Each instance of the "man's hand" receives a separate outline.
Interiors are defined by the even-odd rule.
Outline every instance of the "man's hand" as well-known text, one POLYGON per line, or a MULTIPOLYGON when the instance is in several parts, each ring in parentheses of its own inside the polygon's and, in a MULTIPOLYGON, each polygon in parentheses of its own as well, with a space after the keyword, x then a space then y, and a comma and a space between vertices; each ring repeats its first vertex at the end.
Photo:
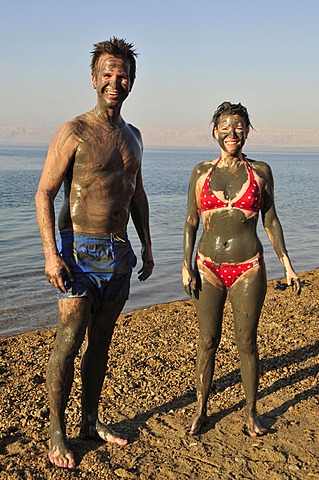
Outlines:
POLYGON ((149 278, 152 273, 154 267, 154 263, 152 253, 151 247, 142 247, 142 251, 141 255, 143 264, 142 268, 138 271, 138 278, 140 281, 144 281, 148 278, 149 278))
POLYGON ((45 275, 49 283, 51 284, 61 292, 66 294, 66 289, 64 284, 63 277, 67 276, 72 282, 73 278, 72 275, 68 267, 64 261, 60 256, 56 256, 51 259, 46 261, 45 275))

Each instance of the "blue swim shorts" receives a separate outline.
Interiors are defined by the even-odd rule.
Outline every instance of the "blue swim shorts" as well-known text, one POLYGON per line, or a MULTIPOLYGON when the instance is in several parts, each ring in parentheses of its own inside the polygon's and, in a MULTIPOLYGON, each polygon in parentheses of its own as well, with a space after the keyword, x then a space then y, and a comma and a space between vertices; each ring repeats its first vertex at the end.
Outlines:
POLYGON ((113 234, 108 235, 80 234, 75 234, 72 232, 60 232, 58 238, 58 249, 60 254, 68 266, 73 276, 73 282, 66 277, 64 281, 67 291, 66 293, 57 293, 58 299, 84 297, 89 297, 92 303, 92 311, 96 311, 101 304, 108 301, 114 301, 127 300, 129 296, 130 280, 133 269, 136 265, 137 261, 130 242, 126 234, 117 235, 113 234))

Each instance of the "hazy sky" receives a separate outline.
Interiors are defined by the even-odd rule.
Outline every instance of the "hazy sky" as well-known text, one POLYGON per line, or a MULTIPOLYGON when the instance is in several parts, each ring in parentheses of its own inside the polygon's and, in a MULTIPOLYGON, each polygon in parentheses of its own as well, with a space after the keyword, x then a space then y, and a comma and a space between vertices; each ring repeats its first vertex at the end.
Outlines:
POLYGON ((1 60, 0 93, 0 123, 14 125, 57 125, 95 106, 95 92, 92 87, 89 65, 93 43, 107 39, 114 35, 134 43, 138 52, 137 79, 130 97, 126 101, 123 110, 124 119, 140 127, 168 128, 199 127, 207 124, 215 108, 223 101, 241 102, 248 108, 254 127, 319 128, 319 27, 319 0, 313 0, 179 0, 92 0, 2 0, 0 23, 0 56, 1 60))

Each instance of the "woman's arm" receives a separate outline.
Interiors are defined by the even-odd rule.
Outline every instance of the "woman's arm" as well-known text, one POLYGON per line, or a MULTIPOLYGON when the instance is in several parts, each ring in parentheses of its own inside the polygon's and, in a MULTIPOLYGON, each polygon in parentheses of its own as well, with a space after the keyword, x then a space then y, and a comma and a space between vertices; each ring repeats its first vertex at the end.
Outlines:
POLYGON ((196 195, 196 189, 198 178, 200 173, 199 166, 194 168, 192 173, 189 185, 187 214, 184 227, 184 258, 182 270, 182 277, 184 288, 188 296, 192 297, 192 292, 195 293, 196 289, 196 278, 192 263, 194 248, 196 240, 196 236, 199 224, 200 216, 200 210, 198 207, 196 195))
POLYGON ((261 211, 262 217, 263 225, 273 247, 275 252, 283 266, 286 278, 287 278, 287 284, 292 286, 295 293, 300 295, 301 287, 300 281, 292 266, 285 243, 282 227, 276 212, 274 197, 274 182, 272 172, 268 164, 262 164, 263 176, 265 180, 265 185, 263 195, 263 199, 261 211))

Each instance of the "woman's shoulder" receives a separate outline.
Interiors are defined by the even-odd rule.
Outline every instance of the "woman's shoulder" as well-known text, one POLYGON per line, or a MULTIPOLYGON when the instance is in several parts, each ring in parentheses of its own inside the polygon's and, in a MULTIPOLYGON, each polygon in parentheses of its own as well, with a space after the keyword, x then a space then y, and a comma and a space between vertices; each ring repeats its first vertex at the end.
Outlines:
POLYGON ((262 177, 271 175, 271 167, 266 162, 258 160, 254 160, 250 158, 246 157, 246 159, 249 163, 253 169, 257 174, 257 175, 262 176, 262 177))
POLYGON ((202 175, 206 173, 217 163, 218 159, 213 159, 215 160, 206 161, 198 163, 193 169, 192 174, 194 176, 200 177, 202 175))

